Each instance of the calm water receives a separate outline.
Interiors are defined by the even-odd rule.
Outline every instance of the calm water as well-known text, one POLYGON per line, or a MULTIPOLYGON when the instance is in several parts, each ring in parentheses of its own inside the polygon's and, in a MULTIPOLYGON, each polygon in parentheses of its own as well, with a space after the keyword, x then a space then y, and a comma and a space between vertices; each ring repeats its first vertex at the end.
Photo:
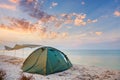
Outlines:
MULTIPOLYGON (((108 68, 113 69, 120 70, 120 50, 62 50, 69 58, 70 59, 72 63, 76 64, 85 65, 96 66, 108 68)), ((26 58, 29 54, 35 50, 36 49, 23 49, 25 50, 21 49, 23 50, 11 51, 7 51, 3 52, 5 51, 0 51, 0 54, 8 55, 13 56, 22 57, 26 58)))
POLYGON ((68 56, 73 63, 83 65, 89 65, 94 66, 92 65, 96 66, 103 67, 107 68, 120 70, 120 50, 64 50, 64 51, 68 56))

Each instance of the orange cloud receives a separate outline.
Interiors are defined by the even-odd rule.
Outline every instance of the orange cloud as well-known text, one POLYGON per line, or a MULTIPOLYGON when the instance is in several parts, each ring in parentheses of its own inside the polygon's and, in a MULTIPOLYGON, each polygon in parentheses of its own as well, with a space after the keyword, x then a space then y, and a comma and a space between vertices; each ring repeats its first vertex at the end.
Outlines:
POLYGON ((2 35, 0 35, 0 40, 6 42, 24 42, 31 41, 29 42, 41 40, 40 36, 39 38, 37 34, 32 33, 28 33, 21 31, 17 31, 8 29, 4 29, 0 28, 0 33, 2 33, 2 35), (11 35, 13 36, 10 36, 11 35))
POLYGON ((0 33, 4 34, 2 35, 0 35, 0 40, 4 41, 8 40, 9 41, 14 41, 12 42, 17 41, 25 41, 23 42, 31 41, 40 41, 47 40, 56 39, 54 40, 59 39, 63 39, 67 37, 68 37, 68 33, 67 32, 63 32, 59 33, 54 31, 50 31, 46 29, 47 28, 39 24, 34 23, 36 24, 30 24, 30 22, 25 21, 16 19, 12 19, 14 20, 10 20, 14 23, 12 25, 12 22, 10 26, 9 26, 2 24, 0 26, 0 33), (12 37, 8 35, 13 35, 13 37, 12 37), (8 38, 11 40, 6 39, 8 38), (26 39, 27 37, 27 41, 26 39), (13 27, 10 27, 11 26, 13 27), (33 39, 34 37, 34 40, 33 39))
POLYGON ((26 0, 26 1, 28 4, 36 1, 34 0, 26 0))
POLYGON ((74 21, 72 19, 68 19, 67 21, 66 19, 64 23, 66 24, 70 24, 74 21))
POLYGON ((18 0, 8 0, 12 3, 18 3, 20 1, 18 0))
POLYGON ((80 15, 76 15, 76 17, 74 21, 74 25, 79 26, 84 25, 82 26, 86 25, 86 23, 83 19, 87 18, 86 17, 86 14, 78 14, 80 15))
POLYGON ((116 11, 115 10, 114 15, 120 17, 120 11, 116 11))
POLYGON ((84 25, 82 26, 86 25, 86 22, 85 22, 81 19, 76 18, 74 21, 74 24, 77 26, 79 26, 84 25))
POLYGON ((0 8, 2 8, 12 10, 16 10, 16 6, 5 4, 0 4, 0 8))
POLYGON ((64 13, 60 15, 62 17, 64 25, 65 24, 71 24, 73 21, 72 17, 74 16, 71 14, 66 14, 64 13))
POLYGON ((72 24, 72 23, 76 26, 84 26, 88 23, 94 23, 98 21, 97 19, 92 20, 90 19, 86 20, 88 21, 83 20, 86 18, 86 14, 81 13, 81 14, 74 13, 68 14, 63 13, 63 14, 60 15, 64 21, 63 23, 66 24, 72 24))
POLYGON ((61 32, 61 37, 64 38, 68 37, 68 33, 67 32, 63 32, 62 34, 61 32))
POLYGON ((54 32, 50 32, 49 36, 47 36, 51 39, 54 39, 58 37, 58 33, 54 32))
POLYGON ((95 34, 99 36, 102 35, 102 32, 95 32, 95 34))

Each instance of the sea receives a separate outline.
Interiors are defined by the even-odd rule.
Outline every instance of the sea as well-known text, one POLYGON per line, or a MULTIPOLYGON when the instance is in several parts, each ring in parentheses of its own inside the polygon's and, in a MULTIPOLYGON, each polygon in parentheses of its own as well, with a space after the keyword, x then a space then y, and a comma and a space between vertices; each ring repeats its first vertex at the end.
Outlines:
MULTIPOLYGON (((94 66, 106 68, 116 70, 120 70, 120 50, 60 50, 63 52, 67 55, 70 60, 72 64, 76 64, 90 66, 94 66)), ((17 57, 27 58, 30 54, 30 53, 34 51, 36 49, 20 49, 22 50, 10 51, 0 51, 0 55, 8 55, 12 56, 17 57)))
POLYGON ((107 68, 111 69, 120 70, 120 50, 65 50, 65 52, 68 56, 72 63, 73 62, 75 64, 86 65, 91 66, 95 66, 107 68))

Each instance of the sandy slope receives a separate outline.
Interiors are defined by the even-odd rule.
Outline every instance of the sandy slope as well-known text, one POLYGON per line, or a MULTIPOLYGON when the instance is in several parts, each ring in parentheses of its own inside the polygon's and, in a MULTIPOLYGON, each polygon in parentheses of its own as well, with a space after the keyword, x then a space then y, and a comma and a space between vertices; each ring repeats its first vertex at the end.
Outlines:
POLYGON ((19 79, 23 73, 24 74, 27 76, 32 75, 33 75, 34 79, 37 80, 120 80, 120 71, 115 70, 105 69, 93 66, 88 66, 76 65, 72 65, 74 66, 70 69, 63 72, 61 72, 53 74, 46 76, 45 76, 38 74, 31 74, 23 72, 22 73, 21 67, 24 60, 24 59, 19 58, 15 57, 7 56, 0 55, 0 69, 1 69, 5 70, 7 74, 6 76, 6 80, 19 80, 19 79))

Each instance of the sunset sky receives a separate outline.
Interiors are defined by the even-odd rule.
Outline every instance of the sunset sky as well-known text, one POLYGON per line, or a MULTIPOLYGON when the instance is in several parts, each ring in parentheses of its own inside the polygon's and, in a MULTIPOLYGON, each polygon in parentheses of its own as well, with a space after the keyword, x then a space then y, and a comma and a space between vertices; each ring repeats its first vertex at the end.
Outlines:
POLYGON ((53 46, 58 48, 69 49, 120 49, 120 0, 0 0, 0 47, 7 45, 22 44, 36 44, 53 46))

